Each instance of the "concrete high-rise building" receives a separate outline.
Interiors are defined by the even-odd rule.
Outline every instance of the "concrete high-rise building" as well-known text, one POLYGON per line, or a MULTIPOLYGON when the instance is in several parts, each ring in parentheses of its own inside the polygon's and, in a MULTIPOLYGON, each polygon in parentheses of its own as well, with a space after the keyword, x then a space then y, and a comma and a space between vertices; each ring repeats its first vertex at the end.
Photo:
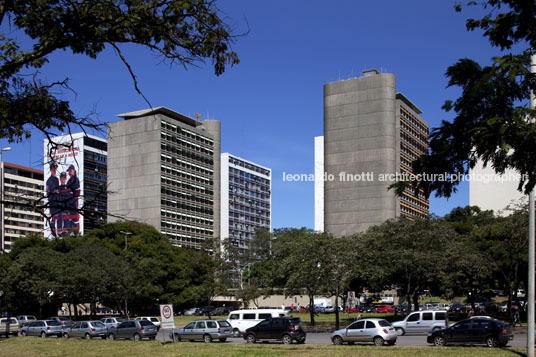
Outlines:
POLYGON ((232 245, 239 248, 241 254, 248 246, 248 241, 254 238, 255 228, 271 229, 271 169, 259 165, 228 153, 221 153, 221 239, 229 239, 232 245))
POLYGON ((117 115, 125 120, 110 124, 108 137, 109 155, 108 181, 109 185, 108 206, 109 221, 116 221, 124 219, 144 222, 151 225, 164 234, 175 244, 183 247, 200 248, 203 242, 210 238, 219 238, 220 232, 220 154, 221 122, 214 120, 199 121, 164 107, 158 107, 117 115))
POLYGON ((45 237, 65 236, 76 231, 81 235, 106 223, 107 217, 107 143, 106 139, 80 132, 74 134, 64 135, 44 140, 44 178, 45 186, 44 190, 47 201, 45 224, 45 237))
POLYGON ((348 235, 366 230, 370 226, 380 224, 386 220, 401 216, 411 219, 428 216, 429 202, 422 194, 416 195, 409 190, 400 197, 396 196, 394 190, 387 189, 401 173, 411 173, 411 161, 428 151, 428 123, 420 117, 421 110, 401 93, 396 92, 395 74, 381 73, 376 70, 367 70, 362 77, 328 83, 324 85, 324 167, 325 177, 323 193, 324 197, 324 230, 337 236, 348 235))
POLYGON ((43 197, 43 171, 6 162, 2 162, 2 194, 4 202, 1 206, 1 247, 3 252, 9 252, 12 248, 14 242, 20 237, 32 234, 37 235, 42 235, 44 227, 43 216, 36 209, 37 205, 43 203, 39 200, 43 197))

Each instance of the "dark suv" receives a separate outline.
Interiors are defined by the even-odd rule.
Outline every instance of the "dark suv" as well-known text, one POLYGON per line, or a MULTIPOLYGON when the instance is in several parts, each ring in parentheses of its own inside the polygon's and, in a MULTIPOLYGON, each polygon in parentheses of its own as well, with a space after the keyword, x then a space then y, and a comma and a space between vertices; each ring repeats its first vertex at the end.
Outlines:
POLYGON ((443 346, 449 343, 456 344, 485 344, 490 347, 505 347, 509 341, 513 339, 512 327, 501 321, 492 318, 479 316, 463 320, 445 329, 434 331, 428 334, 427 342, 439 346, 443 346))
POLYGON ((279 340, 286 344, 290 344, 294 340, 300 344, 304 343, 306 338, 306 334, 302 328, 300 319, 291 317, 282 317, 278 318, 272 318, 264 320, 252 327, 245 330, 244 339, 249 343, 254 343, 261 340, 279 340))

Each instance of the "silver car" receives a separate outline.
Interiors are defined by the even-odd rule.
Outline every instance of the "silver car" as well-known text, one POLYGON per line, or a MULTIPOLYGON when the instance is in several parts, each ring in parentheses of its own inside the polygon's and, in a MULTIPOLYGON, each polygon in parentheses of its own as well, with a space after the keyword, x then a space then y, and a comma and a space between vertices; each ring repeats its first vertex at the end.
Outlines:
POLYGON ((170 333, 170 337, 175 342, 186 340, 190 341, 199 340, 209 343, 213 341, 213 339, 217 339, 221 342, 225 342, 227 338, 232 337, 232 326, 225 320, 197 320, 188 324, 183 328, 175 329, 170 333))
POLYGON ((20 327, 22 327, 26 325, 28 325, 32 322, 37 320, 35 316, 31 315, 19 315, 16 317, 19 322, 20 327))
POLYGON ((63 326, 59 322, 52 320, 37 320, 25 326, 20 329, 20 335, 25 336, 39 336, 43 338, 53 336, 61 337, 63 333, 63 326))
POLYGON ((119 326, 121 322, 128 321, 127 319, 119 317, 110 317, 106 318, 102 318, 100 321, 105 325, 106 330, 110 330, 110 328, 119 326))
POLYGON ((74 338, 78 337, 79 338, 92 339, 90 338, 99 337, 105 339, 106 337, 107 330, 104 324, 100 321, 80 321, 82 322, 77 322, 71 327, 64 330, 63 337, 66 338, 72 337, 74 338))
POLYGON ((156 326, 152 322, 145 320, 140 321, 136 320, 129 320, 129 321, 120 322, 119 326, 110 328, 107 333, 108 339, 112 340, 124 338, 125 339, 133 339, 139 341, 144 338, 147 338, 151 340, 155 339, 158 331, 156 326))
POLYGON ((389 345, 395 345, 397 338, 397 334, 395 330, 389 322, 383 319, 373 318, 369 319, 365 319, 356 321, 345 328, 332 332, 331 339, 334 345, 340 345, 346 342, 353 345, 356 342, 371 342, 378 346, 382 346, 385 342, 389 345))

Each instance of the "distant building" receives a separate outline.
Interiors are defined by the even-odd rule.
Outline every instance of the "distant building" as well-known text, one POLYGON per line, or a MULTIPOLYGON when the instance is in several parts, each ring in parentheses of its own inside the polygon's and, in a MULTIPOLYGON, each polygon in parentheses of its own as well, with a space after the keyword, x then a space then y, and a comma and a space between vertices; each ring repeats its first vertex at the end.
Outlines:
POLYGON ((220 121, 208 120, 199 121, 164 107, 158 107, 117 115, 125 120, 109 124, 109 160, 108 181, 109 185, 108 206, 109 221, 133 220, 149 224, 168 237, 172 243, 179 246, 199 249, 205 240, 220 237, 220 121))
POLYGON ((527 200, 527 196, 517 190, 520 180, 519 174, 513 170, 508 170, 502 175, 498 175, 489 164, 484 168, 482 161, 478 161, 474 168, 470 170, 469 197, 469 204, 472 206, 477 206, 484 210, 492 210, 497 214, 507 215, 512 213, 505 209, 512 204, 521 203, 523 199, 527 200))
MULTIPOLYGON (((421 194, 416 196, 410 189, 400 197, 396 196, 394 190, 387 190, 398 174, 411 173, 411 161, 428 151, 429 124, 420 117, 421 111, 417 106, 401 93, 396 92, 395 74, 380 73, 376 70, 367 70, 362 77, 328 83, 324 85, 324 112, 323 169, 315 168, 315 172, 325 172, 325 177, 323 191, 320 185, 315 185, 317 213, 321 209, 320 198, 323 193, 323 228, 336 236, 349 235, 364 231, 371 226, 383 223, 386 220, 401 216, 411 219, 428 216, 430 202, 421 194)), ((322 226, 321 220, 317 216, 315 230, 322 226)), ((321 145, 315 140, 315 147, 318 151, 321 145)), ((320 159, 315 159, 315 166, 320 163, 320 159)))
POLYGON ((76 231, 81 234, 88 232, 107 222, 107 140, 81 132, 74 134, 55 137, 50 140, 44 139, 44 190, 47 201, 45 224, 45 237, 65 236, 76 231))
POLYGON ((236 247, 242 252, 247 249, 249 240, 253 239, 256 227, 271 230, 271 169, 259 165, 228 153, 221 153, 221 235, 222 239, 229 239, 231 244, 236 247))
POLYGON ((2 224, 1 231, 1 245, 2 251, 9 252, 12 248, 14 242, 20 237, 32 234, 37 235, 42 235, 44 226, 42 214, 35 210, 35 206, 43 196, 43 171, 6 162, 2 162, 2 190, 5 203, 1 205, 1 220, 2 224))

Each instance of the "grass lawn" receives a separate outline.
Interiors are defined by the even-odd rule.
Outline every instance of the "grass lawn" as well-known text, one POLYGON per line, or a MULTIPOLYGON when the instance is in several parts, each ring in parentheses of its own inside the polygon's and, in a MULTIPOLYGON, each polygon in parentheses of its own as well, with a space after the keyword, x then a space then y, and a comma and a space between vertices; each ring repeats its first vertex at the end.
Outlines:
POLYGON ((28 337, 24 338, 19 337, 0 340, 0 354, 7 357, 16 356, 35 357, 48 356, 145 356, 275 356, 366 356, 411 357, 444 356, 470 356, 474 357, 483 356, 525 356, 523 349, 493 349, 482 347, 401 347, 349 346, 327 346, 295 345, 289 346, 278 344, 259 344, 251 345, 224 343, 173 343, 163 344, 159 342, 149 341, 136 342, 132 341, 82 340, 49 338, 45 339, 28 337))

